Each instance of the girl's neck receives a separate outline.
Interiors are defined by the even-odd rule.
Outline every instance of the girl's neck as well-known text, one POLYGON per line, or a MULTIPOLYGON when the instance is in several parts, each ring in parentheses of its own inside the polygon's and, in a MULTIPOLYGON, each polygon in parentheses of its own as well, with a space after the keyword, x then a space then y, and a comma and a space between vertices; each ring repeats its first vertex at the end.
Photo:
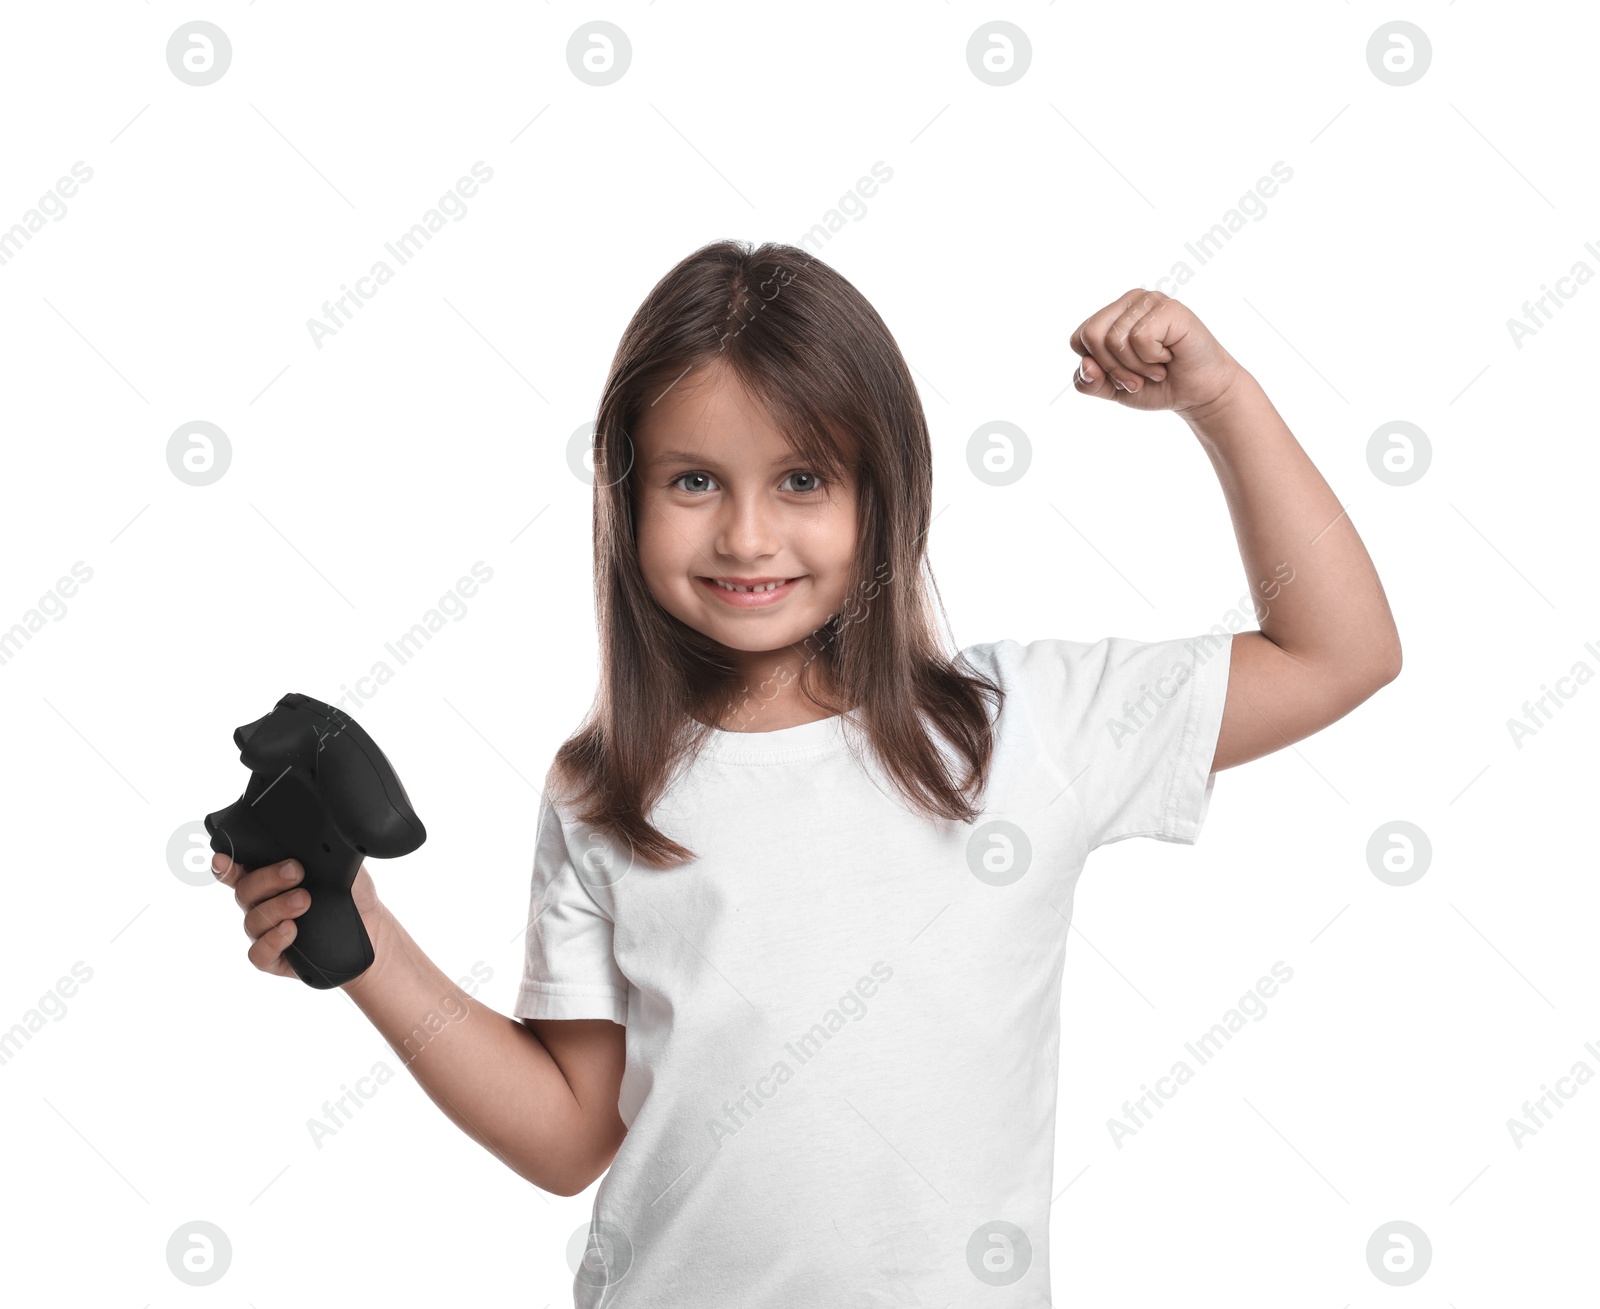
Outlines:
POLYGON ((731 732, 768 732, 798 726, 836 716, 833 712, 805 701, 788 704, 773 702, 755 702, 747 706, 739 705, 719 723, 713 724, 720 730, 731 732))
POLYGON ((804 693, 797 680, 770 679, 745 684, 751 688, 777 687, 776 693, 763 693, 756 689, 736 691, 719 705, 708 706, 705 713, 695 716, 724 732, 763 732, 780 730, 837 716, 838 709, 817 702, 804 693))

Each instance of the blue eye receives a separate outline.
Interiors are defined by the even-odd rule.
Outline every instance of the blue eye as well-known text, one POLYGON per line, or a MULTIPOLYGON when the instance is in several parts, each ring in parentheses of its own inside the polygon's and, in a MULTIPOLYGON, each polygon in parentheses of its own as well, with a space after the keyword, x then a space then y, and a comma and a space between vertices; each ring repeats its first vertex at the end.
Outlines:
MULTIPOLYGON (((675 477, 669 485, 676 487, 686 478, 698 478, 707 481, 711 480, 708 475, 700 472, 689 472, 675 477)), ((689 488, 681 488, 686 490, 689 488)))

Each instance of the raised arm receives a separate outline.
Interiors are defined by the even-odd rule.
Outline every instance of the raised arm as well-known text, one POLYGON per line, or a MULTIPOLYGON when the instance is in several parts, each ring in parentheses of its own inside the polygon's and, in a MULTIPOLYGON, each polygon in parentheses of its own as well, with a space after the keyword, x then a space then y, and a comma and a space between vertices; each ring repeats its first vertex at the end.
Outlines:
POLYGON ((1181 302, 1136 288, 1085 321, 1072 335, 1072 347, 1083 359, 1075 381, 1078 392, 1116 401, 1129 408, 1180 412, 1210 458, 1227 501, 1252 595, 1256 597, 1260 630, 1234 635, 1225 708, 1212 768, 1219 771, 1281 749, 1337 721, 1398 675, 1402 661, 1398 633, 1375 567, 1343 507, 1256 381, 1181 302))

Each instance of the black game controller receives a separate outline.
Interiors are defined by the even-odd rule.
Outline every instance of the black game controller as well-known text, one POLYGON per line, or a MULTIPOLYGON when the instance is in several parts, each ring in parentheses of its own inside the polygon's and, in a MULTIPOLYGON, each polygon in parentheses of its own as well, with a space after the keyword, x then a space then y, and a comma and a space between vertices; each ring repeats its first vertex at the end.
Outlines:
POLYGON ((292 858, 301 864, 311 903, 296 919, 296 937, 284 952, 297 975, 311 987, 331 990, 357 977, 373 963, 375 954, 350 890, 365 856, 392 858, 411 853, 426 840, 425 830, 387 758, 362 728, 341 711, 302 694, 289 693, 267 715, 236 730, 233 739, 252 775, 242 796, 233 805, 204 817, 212 848, 250 870, 292 858))

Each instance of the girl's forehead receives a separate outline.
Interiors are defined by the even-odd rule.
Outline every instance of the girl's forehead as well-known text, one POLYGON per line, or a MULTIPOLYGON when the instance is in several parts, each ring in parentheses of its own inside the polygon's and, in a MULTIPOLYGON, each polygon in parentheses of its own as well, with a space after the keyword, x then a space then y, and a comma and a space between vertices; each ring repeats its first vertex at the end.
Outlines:
POLYGON ((631 432, 638 460, 647 466, 684 462, 747 467, 764 474, 772 467, 795 461, 827 465, 835 475, 849 475, 861 452, 857 440, 823 436, 809 442, 799 441, 766 402, 724 368, 693 369, 645 398, 631 432))
POLYGON ((634 439, 648 459, 693 453, 731 458, 791 457, 796 453, 792 442, 765 408, 747 403, 729 404, 719 397, 687 396, 676 403, 647 408, 635 423, 634 439))
POLYGON ((750 392, 733 379, 720 374, 691 373, 670 383, 654 395, 648 396, 640 417, 654 429, 658 427, 680 431, 686 428, 714 429, 725 426, 763 430, 781 437, 775 417, 761 397, 750 392))

